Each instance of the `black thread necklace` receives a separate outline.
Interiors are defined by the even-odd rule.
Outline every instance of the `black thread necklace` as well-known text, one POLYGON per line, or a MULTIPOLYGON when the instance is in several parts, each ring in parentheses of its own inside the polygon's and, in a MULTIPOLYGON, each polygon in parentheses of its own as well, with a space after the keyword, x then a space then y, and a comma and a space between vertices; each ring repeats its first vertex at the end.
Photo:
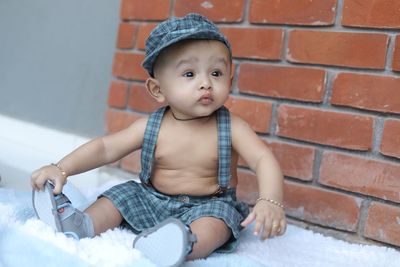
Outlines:
POLYGON ((205 118, 210 116, 204 116, 191 118, 183 119, 176 117, 176 116, 172 110, 171 108, 171 112, 174 119, 180 121, 188 121, 200 119, 205 118))

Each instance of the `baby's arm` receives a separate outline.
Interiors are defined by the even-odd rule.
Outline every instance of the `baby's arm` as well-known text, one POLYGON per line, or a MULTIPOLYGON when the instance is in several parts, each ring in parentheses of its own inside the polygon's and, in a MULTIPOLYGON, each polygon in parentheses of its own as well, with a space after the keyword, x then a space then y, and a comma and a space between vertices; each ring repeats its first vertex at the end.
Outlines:
POLYGON ((283 234, 286 228, 285 211, 280 205, 283 200, 283 177, 278 163, 272 153, 246 122, 236 116, 232 115, 232 143, 233 147, 255 173, 257 177, 259 191, 259 195, 262 200, 256 203, 253 210, 246 219, 241 224, 245 227, 255 220, 256 222, 253 234, 257 235, 262 233, 261 238, 264 239, 274 236, 283 234))
POLYGON ((66 181, 67 176, 78 174, 113 162, 140 148, 142 144, 147 118, 143 118, 136 121, 128 127, 116 133, 94 139, 85 144, 84 144, 63 158, 58 162, 58 166, 50 165, 45 166, 33 172, 31 178, 32 187, 36 190, 41 190, 46 180, 52 180, 55 184, 54 194, 57 194, 61 192, 62 188, 66 181), (65 171, 66 175, 63 175, 61 170, 65 171))

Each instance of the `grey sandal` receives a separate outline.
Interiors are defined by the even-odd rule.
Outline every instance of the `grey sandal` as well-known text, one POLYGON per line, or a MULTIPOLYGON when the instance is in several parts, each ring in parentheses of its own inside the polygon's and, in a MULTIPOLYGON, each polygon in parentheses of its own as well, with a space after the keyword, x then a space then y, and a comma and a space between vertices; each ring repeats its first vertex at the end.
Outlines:
POLYGON ((53 193, 54 186, 51 181, 47 181, 44 186, 44 191, 32 191, 32 200, 35 213, 38 218, 53 228, 56 232, 62 232, 66 235, 78 239, 86 237, 93 237, 94 235, 93 223, 88 215, 73 207, 70 200, 62 193, 55 195, 53 193))
POLYGON ((179 266, 184 262, 187 255, 192 251, 193 245, 197 240, 196 236, 190 232, 190 228, 177 219, 173 218, 169 218, 154 227, 145 230, 136 237, 133 243, 133 248, 137 249, 158 266, 179 266))

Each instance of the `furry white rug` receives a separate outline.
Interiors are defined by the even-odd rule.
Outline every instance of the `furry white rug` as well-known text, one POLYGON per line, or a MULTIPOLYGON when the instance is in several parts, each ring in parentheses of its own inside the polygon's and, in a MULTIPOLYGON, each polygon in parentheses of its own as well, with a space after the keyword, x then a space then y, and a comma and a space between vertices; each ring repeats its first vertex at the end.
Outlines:
MULTIPOLYGON (((0 188, 0 267, 42 266, 77 267, 96 266, 100 267, 135 266, 155 266, 136 250, 132 248, 132 241, 135 235, 127 230, 116 229, 108 231, 100 236, 90 239, 75 240, 66 237, 60 233, 55 233, 46 225, 35 218, 31 204, 30 193, 0 188)), ((190 267, 205 266, 221 266, 256 267, 260 266, 279 267, 287 266, 294 267, 299 266, 348 267, 400 267, 400 252, 390 248, 352 244, 311 232, 295 226, 289 226, 286 234, 281 237, 262 242, 252 235, 251 227, 242 232, 239 248, 234 254, 214 254, 208 258, 185 263, 184 266, 190 267)), ((73 198, 80 200, 92 200, 100 189, 87 192, 85 197, 79 196, 73 198)))

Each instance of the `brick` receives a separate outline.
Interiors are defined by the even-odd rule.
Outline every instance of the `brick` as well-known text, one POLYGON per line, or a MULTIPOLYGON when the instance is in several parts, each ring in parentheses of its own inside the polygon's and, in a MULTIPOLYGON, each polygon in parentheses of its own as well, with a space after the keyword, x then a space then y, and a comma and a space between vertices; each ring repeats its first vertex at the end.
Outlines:
MULTIPOLYGON (((271 142, 267 140, 263 140, 266 145, 272 152, 278 161, 282 171, 284 175, 289 177, 294 178, 305 181, 311 181, 313 178, 313 164, 315 156, 315 149, 310 147, 294 145, 280 142, 271 142)), ((244 167, 248 167, 247 163, 240 157, 239 158, 238 165, 244 167)))
POLYGON ((238 78, 238 85, 240 92, 244 93, 280 98, 319 103, 322 102, 325 89, 325 71, 319 69, 292 67, 279 67, 271 65, 248 63, 241 63, 238 78))
POLYGON ((384 69, 388 42, 388 36, 384 34, 345 32, 331 32, 302 30, 294 30, 290 32, 287 57, 290 62, 317 64, 350 67, 355 68, 378 69, 384 69))
POLYGON ((364 158, 356 157, 348 155, 331 152, 325 152, 322 159, 320 171, 320 177, 319 182, 325 185, 346 190, 380 198, 385 200, 389 200, 400 203, 400 182, 399 178, 400 174, 400 164, 396 164, 386 161, 381 161, 364 158))
POLYGON ((393 54, 392 65, 392 70, 400 72, 400 35, 397 35, 396 38, 394 50, 393 54))
POLYGON ((281 52, 283 45, 283 36, 284 34, 282 29, 251 28, 241 28, 225 27, 220 29, 232 44, 233 57, 244 58, 264 59, 275 60, 279 60, 281 57, 281 52))
POLYGON ((128 93, 128 87, 126 83, 119 81, 112 81, 109 90, 108 105, 112 107, 120 108, 124 108, 126 106, 128 93))
POLYGON ((141 63, 144 59, 144 55, 140 54, 127 53, 123 52, 117 52, 115 55, 113 65, 113 76, 116 77, 132 80, 136 80, 143 81, 147 79, 148 75, 147 73, 141 65, 141 63))
POLYGON ((136 47, 141 50, 145 50, 146 45, 146 41, 151 31, 155 28, 157 24, 155 23, 145 23, 141 25, 140 24, 138 31, 136 47))
POLYGON ((262 133, 269 133, 270 122, 272 111, 272 104, 268 102, 258 101, 254 100, 250 100, 236 97, 230 97, 226 103, 227 108, 233 113, 245 120, 252 127, 254 131, 262 133))
POLYGON ((286 213, 290 216, 317 224, 347 231, 355 232, 360 214, 361 199, 359 198, 348 195, 306 185, 297 184, 292 182, 285 182, 284 191, 284 196, 286 209, 286 213))
POLYGON ((140 85, 132 85, 130 89, 129 101, 128 104, 129 108, 130 108, 137 111, 146 112, 150 113, 163 105, 160 104, 154 99, 150 96, 145 87, 146 86, 140 85))
POLYGON ((237 193, 237 198, 242 201, 251 205, 255 204, 256 200, 259 196, 257 179, 254 173, 247 171, 243 171, 239 170, 238 173, 238 181, 237 190, 236 195, 237 193))
POLYGON ((372 117, 366 116, 313 109, 285 105, 281 105, 278 110, 278 127, 277 134, 280 136, 316 143, 356 150, 368 150, 371 148, 373 135, 373 127, 374 121, 372 117))
POLYGON ((140 162, 141 156, 141 150, 137 150, 121 159, 121 168, 126 171, 134 173, 139 174, 141 170, 141 160, 140 162))
POLYGON ((120 23, 118 31, 117 40, 117 48, 122 49, 130 49, 134 47, 135 41, 135 36, 137 28, 134 24, 124 23, 120 23))
POLYGON ((396 0, 380 0, 368 1, 348 0, 344 0, 343 9, 342 25, 347 26, 357 27, 380 28, 389 28, 400 29, 400 1, 396 0))
POLYGON ((342 105, 366 110, 370 110, 384 112, 388 112, 400 114, 400 78, 397 78, 389 76, 379 76, 362 74, 348 73, 340 73, 335 77, 333 85, 333 92, 331 100, 331 103, 335 105, 342 105))
POLYGON ((386 119, 384 125, 382 140, 380 150, 381 153, 385 155, 400 158, 400 120, 390 119, 386 119))
POLYGON ((238 22, 242 21, 243 17, 244 7, 244 0, 232 0, 228 1, 222 0, 211 0, 207 1, 201 0, 175 0, 175 5, 174 10, 176 17, 181 17, 189 13, 193 12, 201 14, 207 17, 211 20, 215 22, 238 22))
POLYGON ((124 20, 163 20, 169 18, 170 5, 170 1, 162 0, 148 0, 144 1, 140 0, 122 0, 121 5, 120 17, 124 20))
POLYGON ((365 236, 372 239, 397 246, 400 246, 400 208, 390 205, 373 202, 370 206, 368 210, 368 214, 365 228, 364 235, 365 236))
POLYGON ((331 25, 334 23, 337 5, 335 0, 316 0, 312 1, 308 0, 253 0, 251 2, 249 19, 251 23, 283 24, 300 25, 312 25, 316 26, 327 25, 331 25))
POLYGON ((278 142, 268 142, 268 145, 271 149, 274 155, 277 159, 284 175, 287 176, 305 181, 311 181, 313 178, 313 167, 315 156, 315 149, 311 147, 290 144, 286 143, 278 142))
POLYGON ((125 128, 131 124, 138 119, 144 117, 143 115, 131 113, 127 113, 127 112, 110 109, 109 108, 106 112, 106 129, 108 133, 112 133, 116 132, 125 128))

